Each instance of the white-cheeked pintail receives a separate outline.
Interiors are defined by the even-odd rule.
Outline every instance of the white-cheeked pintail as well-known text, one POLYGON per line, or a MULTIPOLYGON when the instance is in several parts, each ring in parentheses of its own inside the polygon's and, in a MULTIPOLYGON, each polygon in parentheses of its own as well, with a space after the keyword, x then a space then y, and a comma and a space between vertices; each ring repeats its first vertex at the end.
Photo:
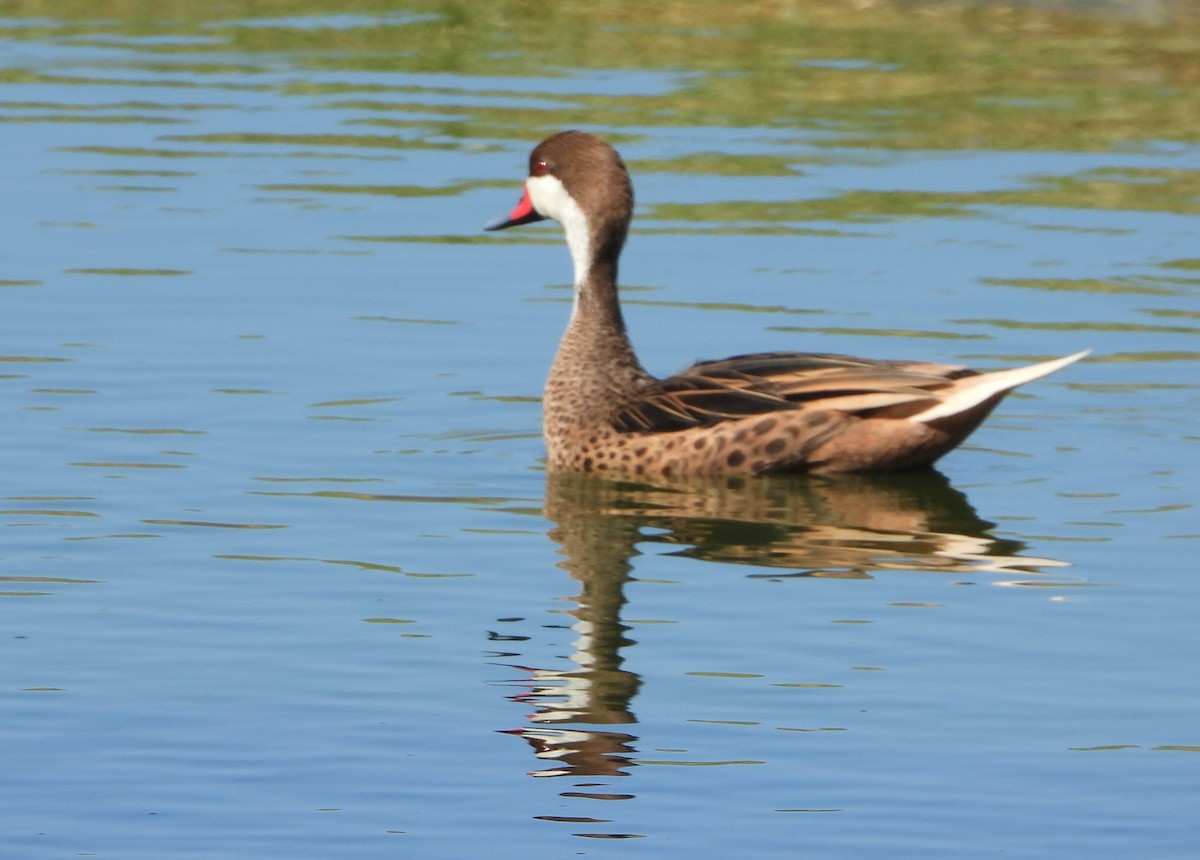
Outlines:
POLYGON ((577 130, 549 136, 531 152, 524 195, 509 215, 485 228, 497 230, 549 218, 561 223, 574 265, 574 306, 544 391, 543 426, 550 468, 652 476, 889 471, 930 465, 964 440, 1011 390, 1081 359, 1087 351, 1028 366, 982 373, 961 366, 917 361, 863 359, 846 355, 778 352, 748 354, 699 363, 669 378, 657 379, 641 367, 628 337, 618 298, 618 262, 632 216, 634 190, 619 153, 600 138, 577 130))

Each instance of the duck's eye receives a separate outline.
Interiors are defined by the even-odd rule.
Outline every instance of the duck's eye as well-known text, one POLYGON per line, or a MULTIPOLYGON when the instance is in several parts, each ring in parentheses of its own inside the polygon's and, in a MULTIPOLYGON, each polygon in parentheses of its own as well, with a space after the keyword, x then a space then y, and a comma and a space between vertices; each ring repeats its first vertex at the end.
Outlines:
POLYGON ((532 175, 537 176, 543 176, 550 172, 550 170, 548 162, 544 160, 538 160, 533 163, 532 175))

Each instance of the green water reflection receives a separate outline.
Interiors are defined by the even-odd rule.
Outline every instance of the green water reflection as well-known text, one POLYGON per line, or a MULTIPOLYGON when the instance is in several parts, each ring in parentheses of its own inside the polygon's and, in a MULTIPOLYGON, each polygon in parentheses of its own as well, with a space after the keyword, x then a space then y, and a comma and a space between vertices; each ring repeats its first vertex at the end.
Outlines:
MULTIPOLYGON (((601 126, 616 144, 660 126, 753 127, 769 133, 762 150, 804 142, 807 155, 708 151, 631 162, 634 172, 787 178, 803 173, 806 164, 846 163, 845 149, 1127 153, 1200 140, 1200 5, 1189 0, 1168 4, 1093 5, 1089 14, 989 3, 746 2, 735 8, 715 0, 646 4, 594 0, 533 6, 525 2, 333 2, 313 0, 220 4, 85 2, 0 2, 0 39, 122 50, 122 58, 85 74, 49 63, 0 68, 0 83, 57 85, 63 93, 91 86, 278 93, 291 97, 324 97, 323 109, 350 113, 333 133, 259 129, 160 135, 161 148, 92 144, 72 151, 131 157, 226 157, 239 150, 285 146, 326 157, 490 147, 493 140, 534 140, 569 125, 601 126), (428 83, 391 84, 363 72, 429 75, 428 83), (292 71, 282 81, 277 75, 280 56, 292 71)), ((963 191, 849 189, 816 198, 657 203, 641 217, 727 232, 739 222, 759 231, 797 222, 873 222, 912 217, 959 217, 977 214, 980 207, 1043 207, 1194 214, 1200 211, 1200 168, 1111 164, 1080 172, 1026 177, 1020 185, 963 191)), ((229 107, 218 103, 165 103, 133 98, 83 105, 77 97, 58 103, 41 96, 0 104, 0 121, 22 123, 180 124, 196 113, 229 107)), ((487 184, 476 181, 443 186, 312 184, 267 186, 266 191, 397 196, 458 195, 487 184)))
MULTIPOLYGON (((279 54, 314 72, 408 72, 545 78, 569 70, 640 70, 685 74, 675 88, 641 87, 627 94, 523 93, 531 105, 440 104, 437 118, 407 122, 427 135, 537 138, 563 124, 584 121, 617 129, 648 125, 733 126, 763 125, 820 131, 830 144, 932 149, 1106 150, 1157 141, 1195 141, 1200 113, 1200 13, 1195 2, 1117 5, 1125 15, 1068 14, 1027 5, 877 2, 859 5, 827 0, 798 3, 748 2, 735 6, 715 0, 646 4, 613 0, 568 0, 559 3, 350 0, 278 0, 274 2, 200 4, 176 0, 139 4, 108 0, 83 3, 27 0, 0 4, 0 37, 20 41, 69 41, 73 46, 119 47, 142 59, 107 68, 104 78, 136 82, 144 74, 177 76, 167 84, 187 88, 253 87, 251 81, 221 82, 220 76, 261 74, 279 54)), ((426 97, 439 88, 393 87, 347 81, 291 81, 290 94, 375 93, 392 109, 405 109, 404 94, 426 97)), ((759 158, 692 160, 660 162, 660 169, 779 173, 793 166, 759 158)), ((0 82, 87 84, 98 79, 50 70, 0 71, 0 82)), ((72 106, 29 102, 24 110, 64 111, 72 106)), ((1133 178, 1112 177, 1108 185, 1132 193, 1133 178)), ((1196 184, 1194 171, 1168 178, 1196 184)), ((129 102, 107 107, 128 112, 129 102)))

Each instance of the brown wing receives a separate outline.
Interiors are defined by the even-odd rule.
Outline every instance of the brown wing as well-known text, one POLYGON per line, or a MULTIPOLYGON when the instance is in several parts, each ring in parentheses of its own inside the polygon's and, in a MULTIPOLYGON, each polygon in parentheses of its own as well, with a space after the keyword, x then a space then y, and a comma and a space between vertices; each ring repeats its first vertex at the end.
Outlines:
POLYGON ((924 362, 878 361, 833 354, 785 353, 758 353, 699 363, 672 377, 657 381, 614 416, 614 427, 625 432, 669 432, 710 425, 773 411, 799 409, 864 413, 937 398, 933 392, 952 379, 975 374, 965 367, 924 362))

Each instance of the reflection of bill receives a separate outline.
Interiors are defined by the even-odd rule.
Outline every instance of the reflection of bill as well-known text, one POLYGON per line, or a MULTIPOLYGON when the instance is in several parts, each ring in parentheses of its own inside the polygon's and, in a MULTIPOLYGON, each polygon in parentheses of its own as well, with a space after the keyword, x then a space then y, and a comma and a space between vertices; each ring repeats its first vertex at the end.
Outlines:
POLYGON ((798 477, 704 479, 650 484, 607 480, 577 473, 551 473, 547 479, 545 512, 555 524, 549 535, 561 546, 564 567, 581 588, 570 613, 575 637, 570 668, 562 671, 521 666, 523 692, 511 698, 537 709, 528 715, 531 726, 509 731, 529 741, 538 759, 553 764, 536 776, 620 775, 632 762, 634 735, 583 727, 636 723, 631 706, 641 678, 622 668, 621 648, 629 643, 621 617, 623 592, 640 541, 679 545, 679 554, 704 560, 748 564, 761 569, 751 576, 870 578, 874 572, 895 570, 998 575, 997 582, 1036 581, 1046 568, 1065 568, 1066 562, 1022 555, 1024 543, 990 535, 993 524, 980 518, 963 495, 935 470, 910 474, 819 479, 798 477))

